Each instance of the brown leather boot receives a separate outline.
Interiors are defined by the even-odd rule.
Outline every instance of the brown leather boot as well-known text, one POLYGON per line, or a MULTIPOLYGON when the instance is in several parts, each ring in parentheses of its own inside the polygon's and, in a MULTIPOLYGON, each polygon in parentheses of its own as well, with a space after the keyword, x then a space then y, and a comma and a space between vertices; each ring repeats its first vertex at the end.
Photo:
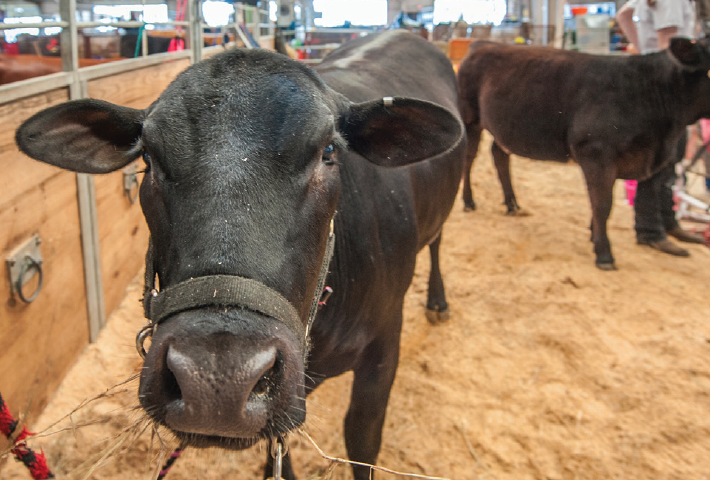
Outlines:
POLYGON ((676 227, 672 230, 665 232, 669 235, 674 237, 680 241, 689 243, 693 243, 706 245, 707 243, 705 239, 702 235, 695 233, 687 231, 680 227, 676 227))
POLYGON ((646 245, 651 247, 662 252, 667 253, 671 255, 682 257, 687 257, 691 254, 687 250, 680 247, 666 238, 659 241, 655 241, 637 240, 638 245, 646 245))

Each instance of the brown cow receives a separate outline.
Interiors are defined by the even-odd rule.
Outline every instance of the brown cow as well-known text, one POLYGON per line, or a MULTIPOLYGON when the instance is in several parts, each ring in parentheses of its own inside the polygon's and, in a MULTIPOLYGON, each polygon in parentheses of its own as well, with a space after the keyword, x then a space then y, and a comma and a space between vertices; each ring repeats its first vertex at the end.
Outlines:
POLYGON ((674 37, 668 50, 647 55, 630 57, 600 56, 541 47, 511 46, 489 42, 474 42, 461 65, 458 78, 461 114, 465 123, 469 140, 463 194, 466 210, 475 209, 470 182, 470 170, 477 151, 482 129, 488 130, 494 137, 492 153, 505 196, 508 212, 513 215, 519 209, 512 187, 509 169, 509 154, 513 153, 530 158, 566 161, 571 158, 579 163, 586 179, 592 208, 592 236, 597 266, 604 270, 616 269, 605 227, 612 205, 612 190, 616 178, 644 180, 670 162, 687 125, 710 115, 710 40, 693 41, 674 37))
POLYGON ((40 76, 56 73, 61 71, 61 66, 41 63, 32 63, 24 64, 6 60, 0 60, 0 85, 2 85, 40 76))

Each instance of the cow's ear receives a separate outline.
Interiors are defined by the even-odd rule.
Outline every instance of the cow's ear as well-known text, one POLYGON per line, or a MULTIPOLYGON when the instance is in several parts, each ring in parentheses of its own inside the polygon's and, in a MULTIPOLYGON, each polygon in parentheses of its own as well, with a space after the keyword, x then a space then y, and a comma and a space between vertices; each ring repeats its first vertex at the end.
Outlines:
POLYGON ((350 148, 373 163, 383 166, 392 167, 407 165, 436 156, 453 148, 460 142, 463 134, 463 127, 458 117, 446 109, 431 102, 401 97, 385 97, 384 99, 351 105, 350 110, 341 120, 341 130, 345 135, 350 148))
POLYGON ((707 69, 710 65, 710 55, 704 42, 697 41, 679 37, 672 38, 668 49, 671 56, 683 66, 692 70, 701 69, 707 69))
POLYGON ((119 106, 103 101, 88 99, 72 101, 52 107, 37 113, 24 122, 16 132, 16 142, 21 151, 34 159, 72 171, 84 173, 107 173, 121 168, 137 158, 141 152, 138 143, 142 130, 144 111, 119 106))

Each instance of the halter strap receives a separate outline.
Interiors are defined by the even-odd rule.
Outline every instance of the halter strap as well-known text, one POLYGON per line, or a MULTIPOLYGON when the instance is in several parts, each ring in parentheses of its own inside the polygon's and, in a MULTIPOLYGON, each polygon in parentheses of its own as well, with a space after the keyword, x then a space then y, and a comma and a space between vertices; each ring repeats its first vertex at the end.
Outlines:
POLYGON ((147 296, 147 305, 152 323, 158 325, 169 316, 186 310, 203 307, 218 306, 239 306, 274 318, 282 322, 301 337, 304 333, 304 329, 297 312, 293 305, 278 292, 255 280, 233 275, 212 275, 203 277, 193 278, 168 287, 154 295, 147 296))
POLYGON ((155 287, 155 265, 154 248, 151 236, 146 256, 146 265, 143 303, 144 315, 150 321, 137 335, 137 348, 142 357, 145 353, 142 344, 146 336, 152 335, 159 324, 170 316, 183 311, 210 306, 235 306, 254 311, 273 318, 285 324, 300 339, 302 350, 306 354, 307 340, 309 332, 318 310, 318 303, 322 294, 329 267, 334 251, 335 240, 333 219, 331 219, 327 244, 311 305, 308 321, 304 329, 295 307, 277 291, 256 280, 234 275, 213 275, 189 279, 159 291, 155 287))

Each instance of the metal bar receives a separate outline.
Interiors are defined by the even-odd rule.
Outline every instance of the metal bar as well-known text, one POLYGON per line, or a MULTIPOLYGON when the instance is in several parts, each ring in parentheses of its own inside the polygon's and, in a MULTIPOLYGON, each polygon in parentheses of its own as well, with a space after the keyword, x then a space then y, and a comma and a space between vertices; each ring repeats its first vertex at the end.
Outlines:
POLYGON ((189 22, 178 21, 158 22, 128 21, 110 22, 111 23, 98 22, 92 21, 94 22, 78 22, 77 24, 78 28, 93 28, 105 26, 109 26, 119 28, 138 28, 145 25, 164 26, 185 26, 189 25, 189 22))
POLYGON ((675 192, 676 196, 681 200, 694 207, 705 210, 708 213, 710 213, 710 205, 696 198, 691 195, 684 192, 675 192))
POLYGON ((190 16, 189 20, 190 22, 190 38, 192 57, 192 63, 198 63, 202 58, 203 40, 203 36, 201 8, 201 0, 188 0, 190 16))
POLYGON ((297 50, 316 50, 335 49, 337 48, 341 45, 337 43, 333 43, 329 44, 325 44, 307 45, 291 47, 297 50))
MULTIPOLYGON (((142 57, 145 57, 149 55, 148 48, 148 37, 147 33, 145 29, 145 24, 140 28, 139 33, 141 34, 140 39, 137 39, 137 41, 140 40, 141 42, 142 57)), ((145 16, 145 6, 146 4, 145 0, 142 0, 142 15, 145 16)))
POLYGON ((82 245, 87 301, 87 309, 89 317, 90 342, 95 342, 101 329, 105 324, 105 311, 103 295, 103 285, 101 273, 100 248, 98 237, 98 221, 96 209, 96 203, 95 188, 93 176, 86 174, 77 173, 76 175, 82 245))
MULTIPOLYGON (((76 173, 78 208, 79 212, 87 308, 89 324, 90 341, 94 342, 105 323, 105 319, 98 225, 94 181, 91 175, 76 173)), ((68 27, 62 29, 61 38, 62 69, 67 72, 70 79, 69 87, 70 93, 70 99, 74 100, 88 97, 86 82, 81 80, 78 73, 78 30, 76 18, 76 0, 60 0, 60 14, 63 19, 68 22, 68 27)))
POLYGON ((251 49, 254 48, 251 44, 250 40, 247 37, 243 31, 240 26, 237 26, 237 33, 239 37, 242 41, 247 49, 251 49))
POLYGON ((24 98, 60 88, 66 87, 72 82, 72 74, 67 72, 58 73, 47 75, 0 86, 0 105, 24 98))
MULTIPOLYGON (((82 29, 86 28, 107 27, 105 26, 120 28, 136 28, 144 25, 165 26, 189 26, 189 22, 180 21, 180 22, 156 22, 126 21, 112 22, 108 23, 92 21, 90 22, 76 22, 77 28, 82 29)), ((4 23, 0 23, 0 30, 5 30, 25 28, 44 28, 57 27, 64 28, 69 27, 69 22, 64 21, 54 22, 56 21, 48 22, 22 23, 12 24, 4 23)))
POLYGON ((78 34, 76 24, 76 0, 60 0, 59 10, 61 18, 67 23, 67 28, 63 28, 60 35, 60 41, 64 48, 61 48, 62 70, 66 72, 76 72, 78 69, 78 34))
POLYGON ((14 24, 4 23, 0 23, 0 30, 4 30, 24 28, 38 28, 61 27, 63 28, 68 26, 68 22, 61 21, 59 22, 47 22, 25 23, 18 23, 14 24))

